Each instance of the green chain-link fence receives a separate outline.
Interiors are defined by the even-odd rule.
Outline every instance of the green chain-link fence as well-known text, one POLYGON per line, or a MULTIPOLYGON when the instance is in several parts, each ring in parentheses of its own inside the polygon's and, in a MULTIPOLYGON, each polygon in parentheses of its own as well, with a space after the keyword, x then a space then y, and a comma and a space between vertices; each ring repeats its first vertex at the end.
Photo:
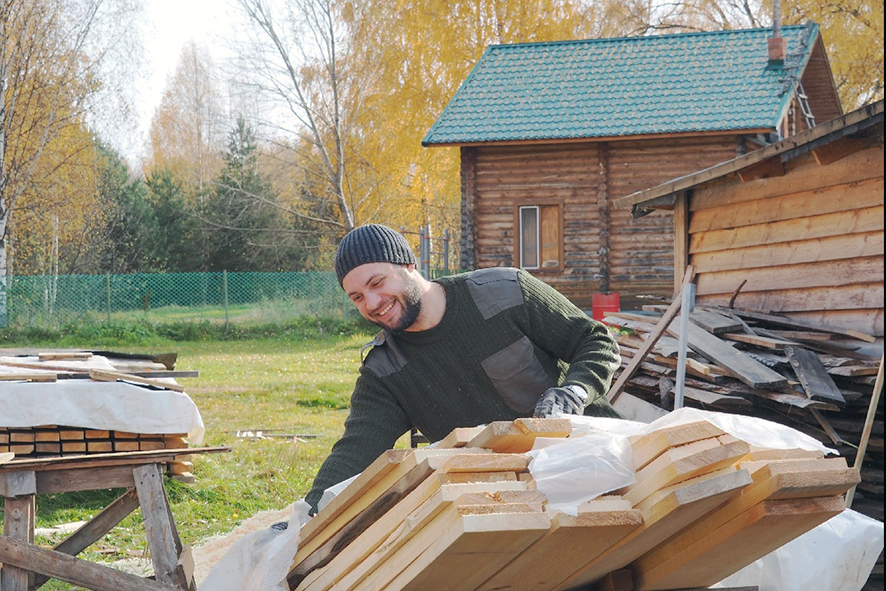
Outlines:
POLYGON ((143 316, 156 321, 182 321, 203 320, 260 324, 276 322, 299 316, 349 316, 356 313, 338 284, 335 274, 330 272, 244 273, 217 272, 116 275, 18 276, 10 278, 8 294, 8 321, 10 326, 56 326, 83 320, 122 319, 143 316))

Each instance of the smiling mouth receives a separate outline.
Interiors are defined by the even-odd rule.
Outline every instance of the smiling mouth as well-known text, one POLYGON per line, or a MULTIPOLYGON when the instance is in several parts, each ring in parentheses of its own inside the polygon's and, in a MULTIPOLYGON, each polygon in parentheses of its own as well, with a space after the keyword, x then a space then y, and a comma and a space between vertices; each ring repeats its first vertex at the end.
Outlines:
POLYGON ((392 301, 390 304, 376 314, 376 316, 377 316, 381 318, 385 317, 388 312, 394 307, 395 301, 392 301))

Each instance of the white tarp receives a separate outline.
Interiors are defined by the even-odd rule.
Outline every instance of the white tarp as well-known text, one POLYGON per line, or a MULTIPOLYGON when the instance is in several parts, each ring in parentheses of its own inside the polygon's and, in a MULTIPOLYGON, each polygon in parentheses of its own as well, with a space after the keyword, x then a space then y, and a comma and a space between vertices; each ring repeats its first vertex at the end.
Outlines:
MULTIPOLYGON (((573 417, 573 439, 538 439, 530 469, 542 492, 557 500, 557 508, 572 514, 581 502, 621 487, 633 480, 633 473, 624 470, 630 463, 627 437, 678 424, 706 420, 753 445, 778 449, 801 448, 831 451, 816 440, 789 427, 757 418, 685 408, 672 412, 651 424, 589 417, 573 417), (577 469, 608 470, 603 486, 575 486, 571 478, 558 478, 558 471, 577 469)), ((719 585, 759 585, 761 591, 805 591, 810 588, 825 591, 860 591, 884 545, 883 524, 850 510, 842 513, 731 576, 719 585)), ((268 529, 240 539, 202 584, 201 591, 286 591, 285 574, 295 555, 299 538, 296 527, 305 521, 306 505, 300 501, 295 506, 288 530, 283 532, 268 529)), ((347 482, 328 489, 325 502, 346 487, 347 482)))
MULTIPOLYGON (((0 427, 33 427, 43 425, 57 425, 102 430, 110 430, 149 434, 186 434, 189 442, 194 445, 202 444, 205 429, 201 416, 195 404, 186 393, 152 388, 123 382, 102 382, 85 379, 65 379, 55 382, 22 382, 0 381, 0 427)), ((95 356, 87 362, 78 363, 66 361, 64 366, 82 371, 86 368, 114 370, 106 358, 95 356)), ((5 375, 17 373, 34 373, 34 370, 0 366, 0 371, 5 375)), ((39 364, 38 358, 16 357, 7 359, 23 363, 39 364)))

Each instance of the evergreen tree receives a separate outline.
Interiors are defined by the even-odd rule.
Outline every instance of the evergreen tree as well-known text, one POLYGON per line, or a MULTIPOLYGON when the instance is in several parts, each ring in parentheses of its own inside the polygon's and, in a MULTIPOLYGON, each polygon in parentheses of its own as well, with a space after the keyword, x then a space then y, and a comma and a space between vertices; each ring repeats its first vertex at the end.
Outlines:
POLYGON ((302 267, 306 255, 293 239, 294 229, 287 213, 279 204, 270 182, 259 170, 259 152, 253 128, 241 116, 228 136, 227 149, 223 156, 224 166, 212 196, 206 200, 202 218, 208 230, 206 269, 213 271, 282 271, 302 267))

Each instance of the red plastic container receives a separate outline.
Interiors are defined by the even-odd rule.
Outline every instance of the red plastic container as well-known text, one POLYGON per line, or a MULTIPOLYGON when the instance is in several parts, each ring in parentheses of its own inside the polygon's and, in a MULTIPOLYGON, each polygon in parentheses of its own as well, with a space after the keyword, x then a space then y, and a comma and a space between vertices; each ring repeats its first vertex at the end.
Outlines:
POLYGON ((601 321, 609 312, 620 312, 620 294, 616 292, 607 294, 601 293, 594 293, 592 296, 592 318, 596 320, 601 321))

